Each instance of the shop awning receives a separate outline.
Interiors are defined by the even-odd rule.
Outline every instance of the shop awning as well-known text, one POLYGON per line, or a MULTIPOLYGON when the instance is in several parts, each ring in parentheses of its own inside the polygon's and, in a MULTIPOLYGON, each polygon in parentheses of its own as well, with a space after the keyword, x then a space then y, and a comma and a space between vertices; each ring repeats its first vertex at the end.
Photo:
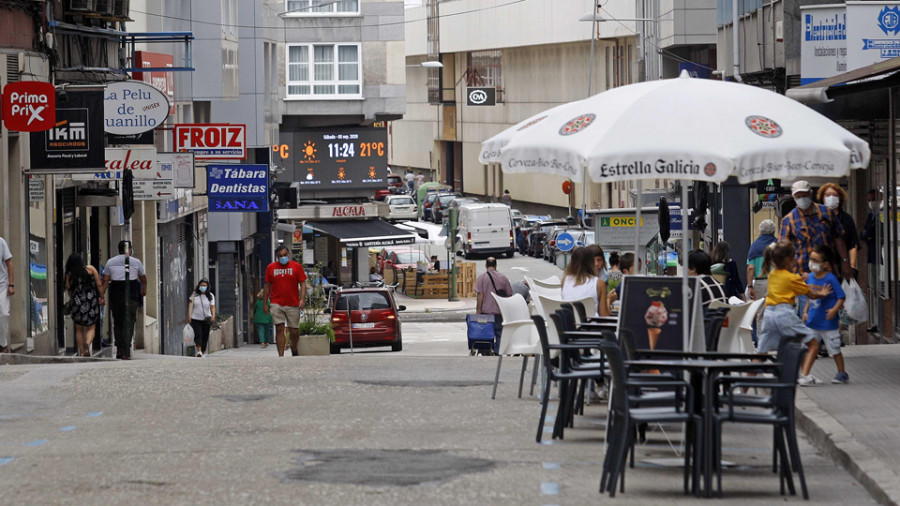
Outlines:
POLYGON ((324 222, 306 222, 306 226, 325 234, 338 238, 343 245, 350 247, 368 247, 387 246, 414 243, 417 236, 413 233, 395 227, 379 219, 373 220, 332 221, 324 222))
POLYGON ((891 59, 850 71, 795 88, 788 89, 785 95, 803 103, 826 103, 838 97, 861 92, 887 88, 900 85, 900 56, 891 59))

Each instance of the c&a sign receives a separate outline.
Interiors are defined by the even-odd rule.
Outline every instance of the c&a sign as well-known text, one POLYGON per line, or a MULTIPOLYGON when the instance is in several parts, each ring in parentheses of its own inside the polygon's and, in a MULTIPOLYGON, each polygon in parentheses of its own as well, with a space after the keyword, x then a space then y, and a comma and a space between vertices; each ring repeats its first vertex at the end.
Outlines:
POLYGON ((50 130, 54 125, 56 117, 55 87, 52 83, 33 81, 21 81, 7 84, 3 89, 2 100, 2 117, 6 128, 12 131, 35 132, 50 130))

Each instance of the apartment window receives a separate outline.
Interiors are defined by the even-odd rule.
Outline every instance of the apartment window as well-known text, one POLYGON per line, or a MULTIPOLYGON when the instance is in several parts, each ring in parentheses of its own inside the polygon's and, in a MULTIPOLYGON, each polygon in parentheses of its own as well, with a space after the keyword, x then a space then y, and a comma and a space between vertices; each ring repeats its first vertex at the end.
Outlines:
POLYGON ((501 68, 502 51, 498 50, 491 50, 489 51, 480 51, 467 53, 467 86, 474 87, 496 87, 496 102, 503 103, 502 66, 501 68))
POLYGON ((237 32, 238 10, 237 0, 221 0, 221 7, 222 31, 226 37, 237 37, 237 32))
POLYGON ((287 98, 361 98, 360 44, 288 44, 287 49, 287 98))
POLYGON ((306 15, 352 14, 359 14, 359 0, 341 0, 337 1, 331 0, 286 0, 286 10, 289 15, 301 16, 306 15))

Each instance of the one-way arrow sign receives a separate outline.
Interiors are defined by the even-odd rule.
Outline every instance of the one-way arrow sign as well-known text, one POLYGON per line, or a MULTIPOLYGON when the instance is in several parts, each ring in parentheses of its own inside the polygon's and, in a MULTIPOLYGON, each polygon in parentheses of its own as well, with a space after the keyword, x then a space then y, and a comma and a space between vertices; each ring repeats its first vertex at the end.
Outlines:
POLYGON ((556 240, 556 244, 559 250, 563 252, 567 252, 573 249, 576 242, 571 234, 565 232, 558 235, 556 240))

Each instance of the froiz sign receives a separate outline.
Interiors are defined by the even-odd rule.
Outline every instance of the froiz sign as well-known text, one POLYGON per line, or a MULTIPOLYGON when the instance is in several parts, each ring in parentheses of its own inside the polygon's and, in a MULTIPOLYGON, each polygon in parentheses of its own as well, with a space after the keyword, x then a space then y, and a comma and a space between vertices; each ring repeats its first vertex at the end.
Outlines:
POLYGON ((36 132, 50 130, 55 125, 56 111, 55 88, 53 84, 45 82, 27 81, 8 83, 4 88, 2 96, 2 117, 6 128, 12 131, 36 132))
POLYGON ((496 88, 492 87, 467 87, 467 106, 492 106, 496 105, 496 88))
POLYGON ((175 150, 181 152, 193 152, 196 159, 246 159, 246 125, 218 124, 182 124, 174 126, 175 150))

